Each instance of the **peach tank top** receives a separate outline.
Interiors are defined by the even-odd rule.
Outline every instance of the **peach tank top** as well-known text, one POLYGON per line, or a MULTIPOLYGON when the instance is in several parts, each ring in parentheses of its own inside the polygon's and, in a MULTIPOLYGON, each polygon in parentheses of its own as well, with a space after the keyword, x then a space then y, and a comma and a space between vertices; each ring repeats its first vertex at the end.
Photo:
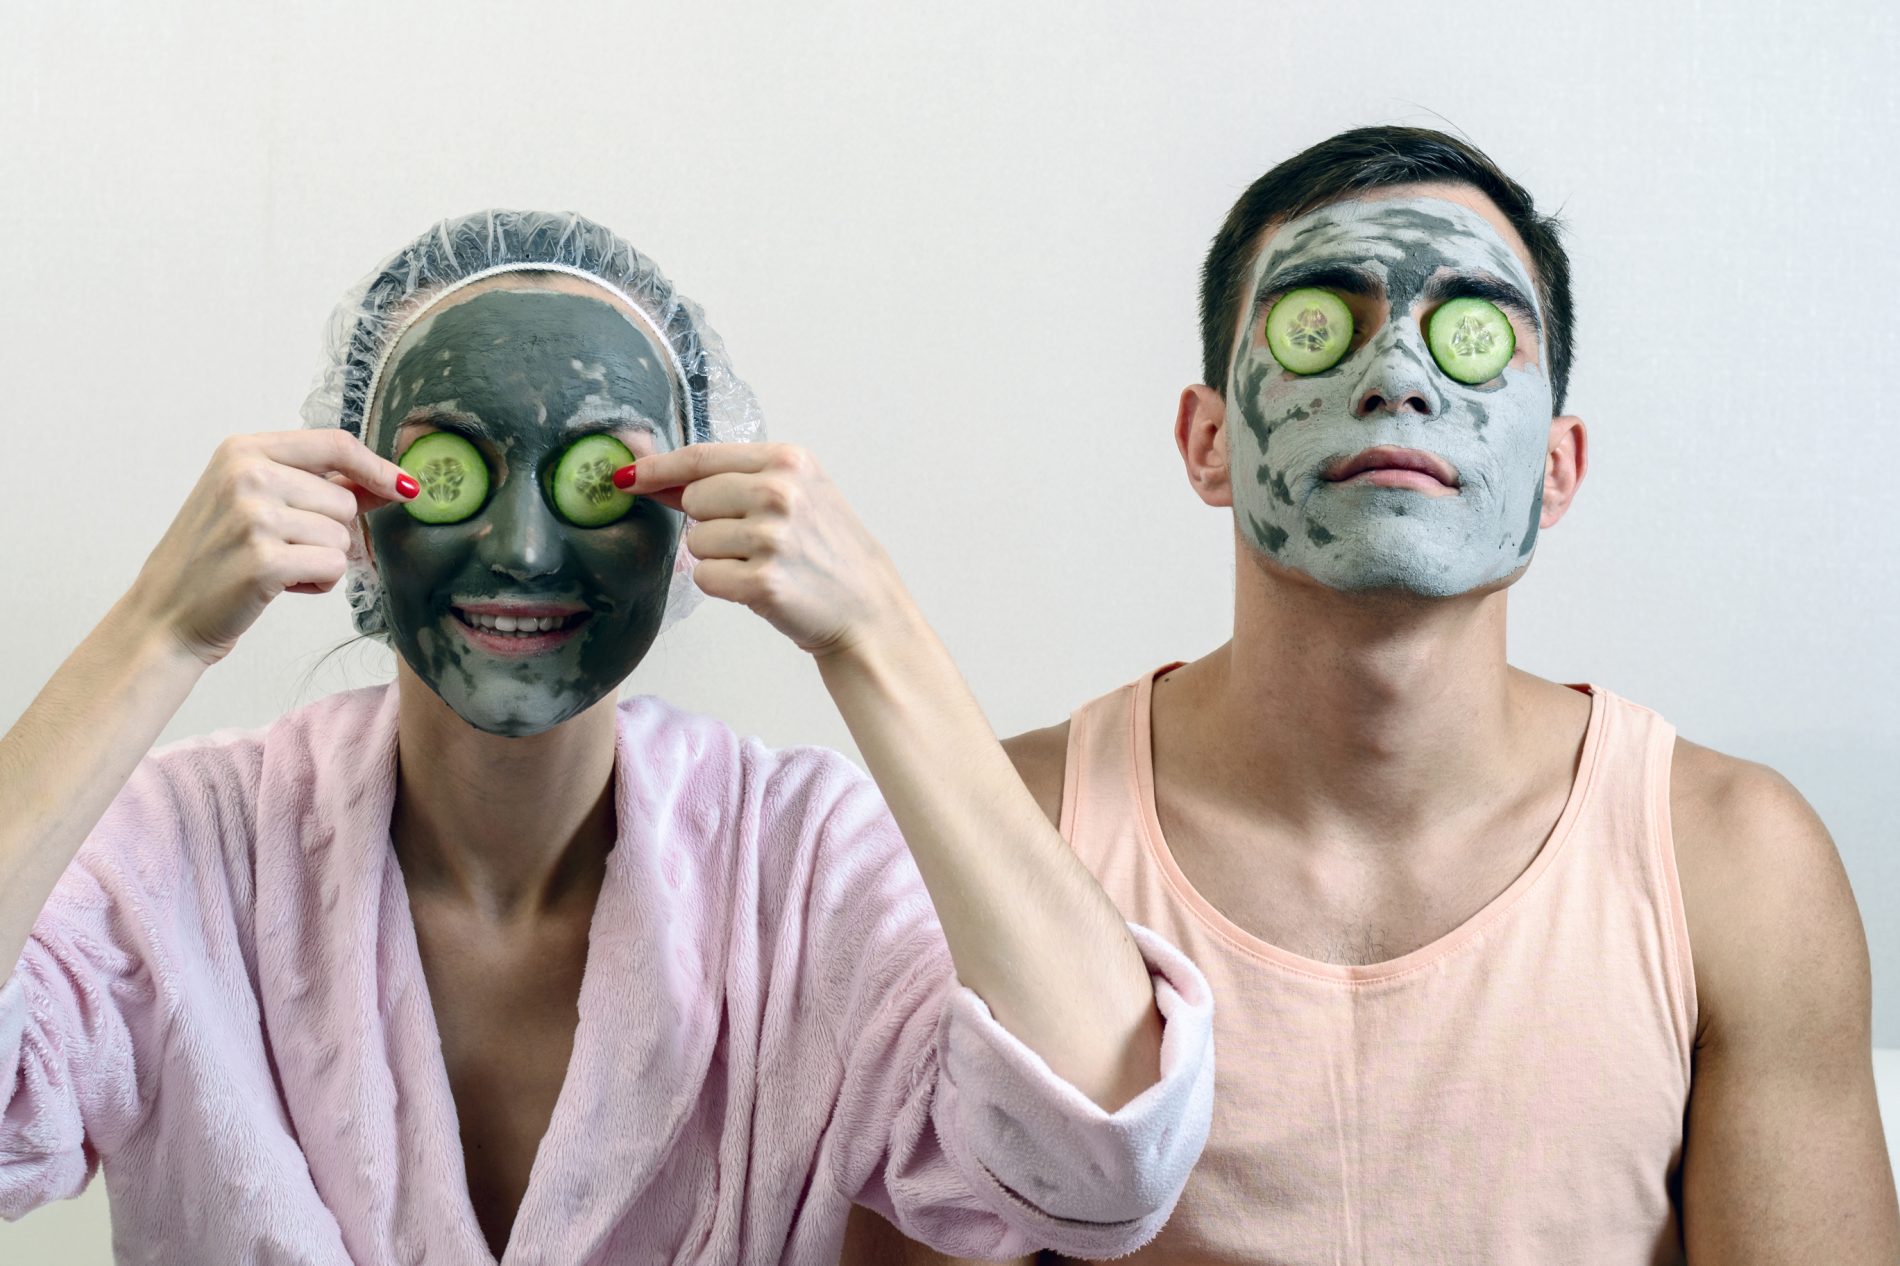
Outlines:
POLYGON ((1153 674, 1082 707, 1072 718, 1060 829, 1127 917, 1171 939, 1202 967, 1214 989, 1218 1088, 1211 1138, 1172 1219, 1151 1246, 1125 1261, 1147 1264, 1271 1263, 1275 1266, 1405 1266, 1416 1263, 1657 1264, 1683 1261, 1675 1199, 1689 1089, 1696 1000, 1668 817, 1673 728, 1653 712, 1589 686, 1592 705, 1575 783, 1550 837, 1525 872, 1475 916, 1437 941, 1391 961, 1361 966, 1328 964, 1281 950, 1230 923, 1189 885, 1164 841, 1155 808, 1150 721, 1153 674))

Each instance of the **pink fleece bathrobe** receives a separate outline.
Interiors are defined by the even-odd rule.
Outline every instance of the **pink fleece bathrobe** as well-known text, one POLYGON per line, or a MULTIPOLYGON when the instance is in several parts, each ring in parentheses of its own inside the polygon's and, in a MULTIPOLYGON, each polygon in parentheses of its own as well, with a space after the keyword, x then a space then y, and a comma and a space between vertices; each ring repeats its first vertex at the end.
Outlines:
MULTIPOLYGON (((1137 930, 1165 1023, 1161 1080, 1115 1114, 1104 1114, 999 1026, 976 995, 959 986, 918 873, 872 784, 839 755, 816 749, 773 750, 650 698, 620 705, 615 769, 618 833, 592 924, 572 1058, 506 1252, 506 1263, 835 1263, 849 1202, 874 1206, 912 1233, 954 1252, 1001 1256, 1043 1244, 1088 1257, 1124 1253, 1153 1235, 1171 1207, 1206 1135, 1212 1082, 1209 997, 1199 973, 1164 941, 1137 930)), ((457 1123, 404 887, 389 839, 395 772, 395 688, 335 695, 256 732, 178 744, 144 761, 59 884, 0 1000, 0 1213, 10 1218, 79 1191, 102 1161, 122 1263, 492 1264, 468 1198, 457 1123)))

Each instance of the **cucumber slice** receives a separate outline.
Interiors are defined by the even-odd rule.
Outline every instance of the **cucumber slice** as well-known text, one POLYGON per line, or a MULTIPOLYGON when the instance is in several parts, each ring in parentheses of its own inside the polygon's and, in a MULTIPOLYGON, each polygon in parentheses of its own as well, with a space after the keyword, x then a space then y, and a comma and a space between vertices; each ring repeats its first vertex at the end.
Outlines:
POLYGON ((1447 301, 1434 311, 1428 322, 1428 342, 1434 358, 1445 373, 1457 381, 1468 384, 1483 383, 1497 376, 1511 360, 1515 346, 1514 330, 1505 314, 1489 301, 1474 297, 1462 297, 1447 301))
POLYGON ((415 478, 420 486, 419 496, 402 504, 411 516, 424 523, 444 524, 462 521, 473 515, 485 501, 489 487, 488 467, 473 443, 459 435, 441 431, 425 434, 408 447, 397 464, 415 478))
POLYGON ((634 456, 625 444, 611 435, 597 433, 582 437, 570 446, 557 462, 552 481, 555 505, 562 515, 580 527, 601 527, 622 518, 634 504, 635 496, 616 487, 612 480, 612 472, 633 462, 634 456))
POLYGON ((1265 322, 1268 347, 1279 364, 1296 375, 1310 375, 1332 367, 1343 357, 1354 336, 1351 310, 1334 292, 1316 288, 1301 288, 1288 293, 1275 302, 1265 322))

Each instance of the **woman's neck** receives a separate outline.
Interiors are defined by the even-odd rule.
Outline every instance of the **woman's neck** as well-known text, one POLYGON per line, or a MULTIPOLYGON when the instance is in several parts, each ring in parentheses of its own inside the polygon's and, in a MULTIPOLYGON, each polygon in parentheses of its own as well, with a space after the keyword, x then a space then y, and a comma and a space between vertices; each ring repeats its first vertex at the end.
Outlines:
POLYGON ((612 791, 615 750, 615 699, 611 694, 580 714, 541 734, 522 738, 497 737, 469 726, 399 659, 398 781, 391 835, 410 890, 465 901, 497 920, 535 914, 560 904, 564 898, 596 891, 616 830, 612 791))

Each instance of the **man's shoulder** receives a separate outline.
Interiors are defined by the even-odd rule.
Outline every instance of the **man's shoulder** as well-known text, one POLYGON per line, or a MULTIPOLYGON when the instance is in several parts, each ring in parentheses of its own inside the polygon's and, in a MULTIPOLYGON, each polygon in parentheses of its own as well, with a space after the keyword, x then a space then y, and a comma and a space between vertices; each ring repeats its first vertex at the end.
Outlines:
MULTIPOLYGON (((1052 725, 1024 732, 1002 741, 1002 745, 1015 765, 1017 772, 1052 822, 1059 823, 1064 793, 1072 726, 1070 718, 1052 725)), ((1137 680, 1117 687, 1084 703, 1073 716, 1086 718, 1105 707, 1114 709, 1117 716, 1125 716, 1130 699, 1141 683, 1137 680)), ((1178 661, 1161 669, 1157 685, 1172 680, 1172 675, 1185 665, 1178 661)))
POLYGON ((1770 767, 1679 738, 1675 743, 1670 790, 1672 836, 1697 983, 1701 1037, 1714 1025, 1758 1023, 1791 1001, 1791 995, 1865 970, 1865 941, 1851 889, 1832 839, 1815 811, 1786 777, 1770 767))
POLYGON ((1807 869, 1835 855, 1832 843, 1813 808, 1785 776, 1764 764, 1734 756, 1678 736, 1675 740, 1670 779, 1671 826, 1680 865, 1719 874, 1741 883, 1768 881, 1807 869))
POLYGON ((1670 789, 1672 816, 1679 849, 1684 843, 1719 847, 1721 839, 1735 839, 1738 829, 1746 833, 1737 843, 1745 846, 1762 817, 1785 823, 1807 806, 1790 782, 1773 768, 1677 736, 1674 743, 1670 789))

